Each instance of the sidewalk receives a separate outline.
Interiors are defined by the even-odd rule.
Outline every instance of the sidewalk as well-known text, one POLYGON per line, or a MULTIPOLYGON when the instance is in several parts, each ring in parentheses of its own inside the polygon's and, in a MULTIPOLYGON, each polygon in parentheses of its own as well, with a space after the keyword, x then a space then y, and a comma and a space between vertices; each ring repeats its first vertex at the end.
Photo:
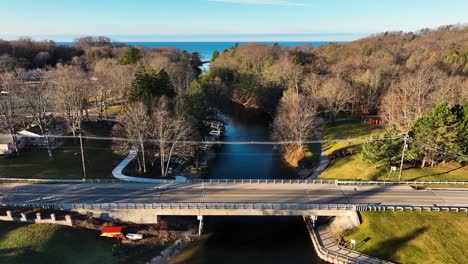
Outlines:
POLYGON ((393 263, 388 261, 383 260, 373 257, 339 246, 337 241, 328 230, 328 225, 320 225, 315 231, 316 236, 319 243, 322 247, 329 251, 329 254, 334 255, 338 255, 342 257, 348 260, 343 262, 347 263, 393 263))
POLYGON ((330 162, 327 154, 323 148, 323 144, 321 144, 321 148, 322 150, 318 165, 316 167, 312 173, 312 174, 307 177, 307 180, 312 180, 318 177, 328 166, 330 162))

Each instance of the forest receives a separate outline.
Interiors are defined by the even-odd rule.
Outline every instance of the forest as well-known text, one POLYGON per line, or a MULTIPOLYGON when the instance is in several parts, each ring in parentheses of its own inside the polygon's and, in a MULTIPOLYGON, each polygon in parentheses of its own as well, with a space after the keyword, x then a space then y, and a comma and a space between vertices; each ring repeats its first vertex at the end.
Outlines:
POLYGON ((58 45, 51 41, 36 41, 26 38, 13 41, 0 41, 0 82, 2 89, 0 114, 3 118, 2 130, 14 137, 25 124, 25 116, 30 116, 46 138, 53 133, 55 122, 46 117, 49 112, 56 112, 73 134, 80 133, 81 124, 90 111, 96 112, 100 119, 108 118, 110 109, 119 106, 118 116, 122 125, 115 134, 134 140, 139 147, 139 169, 145 173, 147 164, 159 163, 162 177, 167 175, 171 156, 191 157, 196 147, 184 144, 185 140, 202 140, 205 135, 203 123, 211 108, 228 99, 251 108, 257 108, 270 114, 273 139, 290 143, 281 145, 285 160, 293 165, 303 158, 305 142, 319 138, 319 132, 324 123, 333 123, 341 116, 377 116, 388 130, 382 138, 391 138, 395 140, 382 140, 378 134, 364 146, 362 157, 365 161, 397 163, 403 137, 408 135, 411 154, 407 161, 421 166, 448 161, 467 162, 468 149, 468 26, 455 25, 412 32, 388 32, 346 43, 331 43, 317 47, 306 45, 292 47, 258 44, 235 45, 227 50, 214 52, 208 71, 201 71, 202 62, 199 54, 171 48, 154 48, 134 47, 114 42, 106 37, 85 37, 76 40, 73 46, 58 45))

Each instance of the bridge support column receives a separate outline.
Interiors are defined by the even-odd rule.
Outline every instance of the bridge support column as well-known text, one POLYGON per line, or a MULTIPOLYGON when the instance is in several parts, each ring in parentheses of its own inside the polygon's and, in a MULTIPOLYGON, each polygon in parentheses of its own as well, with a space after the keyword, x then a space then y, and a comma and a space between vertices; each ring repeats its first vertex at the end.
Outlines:
POLYGON ((318 218, 316 215, 312 215, 311 217, 310 215, 310 219, 313 227, 314 229, 316 226, 316 222, 318 218))
POLYGON ((158 216, 156 213, 154 216, 155 224, 158 224, 158 216))
POLYGON ((198 234, 200 237, 203 231, 203 217, 202 215, 198 215, 197 218, 199 221, 199 227, 198 234))

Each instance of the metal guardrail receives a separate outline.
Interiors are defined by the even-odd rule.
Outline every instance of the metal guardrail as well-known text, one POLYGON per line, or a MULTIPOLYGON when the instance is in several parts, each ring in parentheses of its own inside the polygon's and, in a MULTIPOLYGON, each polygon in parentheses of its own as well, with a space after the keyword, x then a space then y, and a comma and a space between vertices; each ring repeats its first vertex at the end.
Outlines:
MULTIPOLYGON (((437 184, 442 185, 468 185, 468 181, 365 181, 343 180, 331 180, 323 179, 325 180, 317 179, 312 180, 294 179, 189 179, 185 182, 176 181, 175 179, 165 179, 158 183, 148 183, 151 184, 166 184, 170 183, 205 184, 327 184, 350 185, 433 185, 437 184)), ((138 182, 134 182, 126 181, 114 178, 115 179, 87 179, 83 180, 77 179, 34 179, 12 178, 0 178, 0 182, 30 182, 53 183, 76 183, 99 184, 99 183, 106 184, 112 183, 116 184, 121 183, 140 183, 138 182)))
POLYGON ((468 212, 468 207, 446 206, 420 206, 400 205, 357 205, 356 208, 357 211, 377 211, 381 212, 386 211, 426 211, 433 212, 431 211, 442 212, 468 212))
POLYGON ((436 184, 453 185, 453 184, 460 185, 468 185, 468 181, 362 181, 340 180, 335 180, 335 183, 341 185, 432 185, 436 184))

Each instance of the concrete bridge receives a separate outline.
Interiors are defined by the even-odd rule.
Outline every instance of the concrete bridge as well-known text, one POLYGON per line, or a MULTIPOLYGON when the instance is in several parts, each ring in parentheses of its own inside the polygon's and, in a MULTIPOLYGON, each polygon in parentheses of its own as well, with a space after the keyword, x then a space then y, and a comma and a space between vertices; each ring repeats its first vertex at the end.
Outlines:
POLYGON ((157 223, 157 216, 174 215, 196 216, 200 218, 207 216, 310 216, 314 219, 318 216, 349 216, 360 210, 431 210, 466 210, 468 206, 468 189, 434 189, 416 190, 408 186, 361 186, 313 183, 309 184, 288 182, 283 184, 259 183, 225 183, 219 182, 212 184, 203 182, 199 183, 135 184, 0 184, 0 204, 24 207, 47 207, 82 212, 92 212, 98 216, 138 223, 157 223))

